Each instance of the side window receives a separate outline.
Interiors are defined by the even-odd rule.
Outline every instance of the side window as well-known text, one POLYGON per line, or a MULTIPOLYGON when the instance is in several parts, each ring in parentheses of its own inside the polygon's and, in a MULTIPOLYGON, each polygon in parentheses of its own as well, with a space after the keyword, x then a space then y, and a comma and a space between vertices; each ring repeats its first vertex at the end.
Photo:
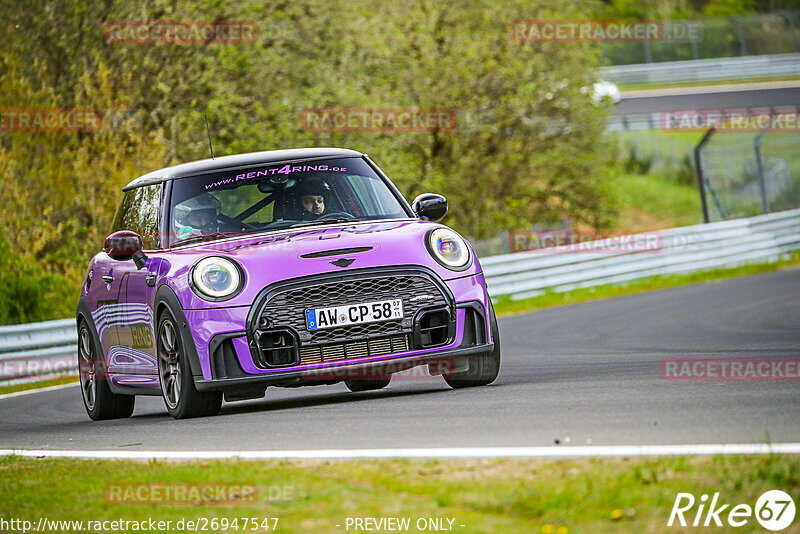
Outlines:
POLYGON ((144 249, 159 249, 159 231, 158 227, 160 207, 163 184, 155 184, 126 191, 112 223, 112 232, 123 230, 128 230, 136 232, 142 237, 144 249))
POLYGON ((346 176, 349 183, 358 200, 368 213, 375 213, 383 207, 378 205, 378 200, 375 196, 373 187, 368 178, 356 175, 346 176))
POLYGON ((130 214, 132 210, 132 206, 135 196, 135 190, 132 190, 124 192, 122 200, 117 210, 111 226, 111 233, 126 229, 129 229, 129 224, 130 214))

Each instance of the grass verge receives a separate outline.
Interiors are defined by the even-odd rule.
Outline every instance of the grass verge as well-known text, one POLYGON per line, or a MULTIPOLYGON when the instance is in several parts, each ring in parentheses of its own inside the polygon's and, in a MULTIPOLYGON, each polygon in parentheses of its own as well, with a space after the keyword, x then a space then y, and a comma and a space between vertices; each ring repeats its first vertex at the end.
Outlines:
POLYGON ((6 385, 0 386, 0 395, 33 389, 37 389, 41 388, 78 382, 78 376, 64 376, 58 378, 35 382, 15 384, 13 385, 6 385))
MULTIPOLYGON (((405 460, 329 461, 267 461, 151 462, 0 458, 0 505, 3 517, 32 521, 35 526, 42 516, 50 520, 141 520, 173 521, 195 519, 278 518, 277 532, 347 532, 347 517, 383 517, 410 518, 410 532, 417 532, 416 521, 427 518, 452 519, 452 532, 540 532, 544 533, 609 532, 664 532, 678 492, 688 492, 697 496, 719 492, 720 503, 755 505, 761 493, 776 488, 796 496, 800 490, 800 456, 762 456, 739 456, 556 460, 405 460), (166 493, 170 481, 182 485, 200 483, 208 487, 252 484, 257 488, 250 498, 227 500, 191 500, 201 493, 166 493)), ((759 525, 753 517, 738 532, 759 531, 759 525)), ((697 506, 685 515, 689 523, 694 519, 697 506)), ((241 532, 241 526, 215 531, 241 532)), ((796 524, 784 532, 798 532, 796 524)))
POLYGON ((800 79, 798 76, 784 75, 779 76, 747 78, 731 80, 714 80, 692 81, 677 82, 657 83, 619 84, 619 89, 623 91, 647 90, 686 87, 701 87, 723 85, 738 85, 764 82, 787 81, 794 81, 800 79))
POLYGON ((756 274, 797 267, 800 263, 800 253, 795 253, 792 258, 771 263, 749 264, 736 267, 717 269, 686 274, 651 277, 620 284, 613 284, 579 289, 561 293, 550 291, 538 297, 514 301, 508 296, 500 296, 494 305, 497 316, 505 316, 519 314, 556 306, 627 295, 688 285, 698 283, 756 274))
POLYGON ((669 180, 660 173, 653 172, 645 175, 629 173, 620 176, 614 185, 621 207, 618 228, 624 234, 680 227, 703 223, 700 199, 696 187, 679 184, 669 180))

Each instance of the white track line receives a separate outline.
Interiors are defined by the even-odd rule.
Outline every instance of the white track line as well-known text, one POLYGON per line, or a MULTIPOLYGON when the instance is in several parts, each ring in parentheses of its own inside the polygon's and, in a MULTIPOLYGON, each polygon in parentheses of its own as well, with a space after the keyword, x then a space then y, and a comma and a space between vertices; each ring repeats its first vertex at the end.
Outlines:
POLYGON ((266 451, 127 451, 105 450, 91 451, 69 450, 24 450, 0 449, 0 457, 13 455, 40 458, 64 457, 90 459, 117 459, 140 460, 160 459, 171 460, 248 459, 367 459, 390 458, 567 458, 594 457, 627 457, 650 456, 758 454, 800 454, 800 443, 781 443, 777 444, 732 444, 592 446, 502 447, 363 449, 349 449, 266 451))
POLYGON ((52 391, 72 387, 79 385, 79 382, 75 381, 77 382, 66 384, 53 386, 41 388, 37 388, 19 391, 0 395, 0 400, 43 392, 52 391))

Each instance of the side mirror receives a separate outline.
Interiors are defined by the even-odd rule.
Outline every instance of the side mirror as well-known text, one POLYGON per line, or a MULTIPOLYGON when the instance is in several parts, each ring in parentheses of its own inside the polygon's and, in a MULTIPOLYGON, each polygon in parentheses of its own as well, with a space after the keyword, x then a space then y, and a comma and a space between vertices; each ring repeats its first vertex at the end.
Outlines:
POLYGON ((447 212, 448 206, 446 198, 441 195, 430 193, 424 193, 417 196, 412 203, 412 210, 420 219, 432 221, 436 221, 442 218, 447 212))
POLYGON ((138 269, 142 269, 148 257, 143 253, 143 242, 140 235, 131 231, 119 231, 113 233, 106 237, 104 244, 104 251, 113 259, 119 261, 126 261, 132 259, 138 269))

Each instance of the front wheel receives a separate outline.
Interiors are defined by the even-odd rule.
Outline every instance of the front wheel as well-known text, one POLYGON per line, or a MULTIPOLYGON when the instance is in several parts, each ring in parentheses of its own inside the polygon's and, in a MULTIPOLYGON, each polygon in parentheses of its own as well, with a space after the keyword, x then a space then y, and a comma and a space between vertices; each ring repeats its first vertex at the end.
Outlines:
POLYGON ((78 357, 80 385, 85 408, 90 418, 96 421, 131 417, 134 410, 135 404, 135 396, 115 394, 111 392, 104 366, 104 361, 86 321, 81 321, 79 328, 78 357))
POLYGON ((489 301, 490 326, 494 345, 494 349, 490 352, 467 357, 469 364, 469 368, 465 371, 443 375, 445 380, 452 388, 458 388, 473 387, 487 385, 493 382, 498 375, 500 366, 501 355, 499 331, 496 318, 492 304, 489 301))
POLYGON ((178 419, 216 415, 221 409, 223 393, 218 391, 212 392, 200 392, 196 389, 187 355, 176 322, 169 312, 164 312, 160 318, 158 332, 158 371, 163 396, 167 410, 173 418, 178 419))

